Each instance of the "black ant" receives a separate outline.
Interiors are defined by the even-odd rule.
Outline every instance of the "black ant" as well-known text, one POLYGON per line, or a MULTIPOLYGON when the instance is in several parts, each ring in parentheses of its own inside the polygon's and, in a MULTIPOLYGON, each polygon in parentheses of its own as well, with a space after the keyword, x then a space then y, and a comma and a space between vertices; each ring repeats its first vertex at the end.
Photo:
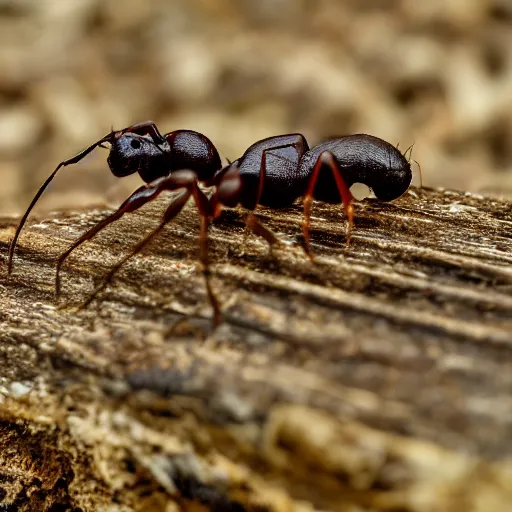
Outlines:
POLYGON ((270 137, 259 141, 249 147, 241 157, 223 168, 217 150, 208 138, 196 131, 180 130, 161 135, 153 122, 147 121, 108 134, 72 158, 61 162, 40 188, 21 220, 9 249, 8 270, 10 274, 17 240, 30 212, 45 189, 61 167, 77 163, 95 148, 110 144, 110 152, 107 160, 111 171, 116 177, 122 177, 138 172, 146 184, 138 189, 113 213, 86 232, 60 257, 57 264, 56 291, 60 291, 60 268, 72 251, 126 213, 135 211, 158 196, 163 191, 182 190, 172 201, 158 226, 133 248, 131 252, 115 265, 82 306, 86 307, 110 281, 119 268, 130 258, 140 252, 182 209, 192 195, 201 217, 200 244, 200 257, 209 299, 214 311, 214 324, 221 320, 220 308, 209 281, 207 232, 209 223, 220 215, 222 207, 234 207, 240 204, 249 211, 245 226, 267 241, 271 247, 279 241, 276 235, 262 224, 254 214, 256 207, 260 205, 278 209, 291 206, 297 198, 303 197, 304 203, 303 235, 305 252, 311 256, 309 231, 311 203, 313 198, 330 203, 343 204, 348 221, 347 243, 350 237, 353 221, 353 197, 349 189, 352 184, 360 182, 370 187, 378 199, 388 201, 398 198, 408 189, 412 179, 411 164, 398 149, 382 139, 363 134, 345 136, 324 142, 310 149, 304 136, 298 133, 270 137), (210 198, 198 187, 199 183, 215 189, 210 198))

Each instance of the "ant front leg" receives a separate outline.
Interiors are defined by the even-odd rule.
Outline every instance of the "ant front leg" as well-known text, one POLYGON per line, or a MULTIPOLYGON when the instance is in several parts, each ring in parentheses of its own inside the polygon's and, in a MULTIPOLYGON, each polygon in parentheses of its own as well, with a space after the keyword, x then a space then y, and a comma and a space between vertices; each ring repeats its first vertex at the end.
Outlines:
POLYGON ((313 260, 313 255, 310 246, 310 221, 311 205, 315 188, 320 172, 324 166, 329 167, 334 177, 344 208, 348 220, 347 241, 347 245, 350 241, 350 238, 353 225, 353 207, 352 203, 353 197, 343 178, 339 165, 333 154, 329 151, 323 151, 317 158, 304 198, 304 220, 303 224, 304 250, 309 257, 313 260))
POLYGON ((135 211, 154 199, 164 190, 175 190, 189 186, 191 182, 195 182, 195 173, 188 171, 183 171, 175 174, 171 177, 160 178, 144 186, 139 187, 116 211, 94 226, 73 243, 69 249, 60 256, 57 263, 56 276, 56 294, 59 295, 60 291, 60 270, 64 262, 72 252, 86 241, 91 239, 98 233, 112 223, 118 220, 126 213, 130 213, 135 211))
POLYGON ((114 276, 127 261, 142 251, 164 228, 169 222, 181 212, 192 193, 190 190, 186 189, 179 194, 173 201, 164 214, 161 223, 142 240, 124 257, 113 267, 103 279, 101 283, 94 290, 85 302, 81 305, 79 309, 84 309, 96 298, 98 294, 102 292, 111 281, 114 276))
POLYGON ((44 182, 36 194, 23 216, 17 228, 9 248, 8 259, 8 274, 12 272, 13 257, 19 236, 33 208, 43 193, 60 169, 69 165, 76 164, 89 154, 97 147, 104 147, 105 142, 112 144, 124 133, 130 132, 142 135, 150 135, 156 144, 163 142, 164 139, 153 122, 149 121, 139 123, 135 124, 122 130, 116 131, 113 130, 97 141, 73 157, 61 162, 44 182))
POLYGON ((134 124, 116 133, 120 135, 127 133, 132 133, 143 136, 148 135, 153 139, 155 143, 160 144, 165 140, 163 136, 160 133, 155 123, 149 120, 134 124))
MULTIPOLYGON (((166 211, 159 225, 134 247, 131 252, 119 261, 109 272, 85 302, 81 305, 80 309, 87 307, 95 298, 111 281, 113 277, 125 262, 143 250, 164 228, 170 222, 180 213, 190 197, 193 197, 201 217, 200 249, 200 259, 209 300, 214 312, 213 319, 214 327, 221 322, 221 315, 219 303, 211 288, 208 257, 208 238, 207 233, 209 220, 214 214, 209 201, 205 194, 199 189, 195 173, 188 171, 177 171, 171 176, 160 178, 135 192, 123 205, 118 211, 104 221, 109 223, 118 220, 116 216, 139 208, 147 202, 153 199, 163 191, 171 191, 183 188, 186 189, 176 197, 166 211), (144 194, 144 190, 151 191, 144 194)), ((87 239, 88 232, 82 238, 87 239)), ((103 229, 104 225, 98 228, 103 229)))

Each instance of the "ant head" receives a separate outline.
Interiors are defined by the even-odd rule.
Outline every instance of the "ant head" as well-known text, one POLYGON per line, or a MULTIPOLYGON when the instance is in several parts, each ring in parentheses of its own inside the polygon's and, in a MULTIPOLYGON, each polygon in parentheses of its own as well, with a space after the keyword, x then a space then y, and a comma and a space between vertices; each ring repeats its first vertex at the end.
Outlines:
POLYGON ((118 132, 112 134, 110 152, 107 161, 111 172, 117 177, 124 177, 138 172, 143 180, 148 182, 161 176, 161 170, 166 157, 165 151, 156 143, 151 138, 130 132, 123 133, 118 132))

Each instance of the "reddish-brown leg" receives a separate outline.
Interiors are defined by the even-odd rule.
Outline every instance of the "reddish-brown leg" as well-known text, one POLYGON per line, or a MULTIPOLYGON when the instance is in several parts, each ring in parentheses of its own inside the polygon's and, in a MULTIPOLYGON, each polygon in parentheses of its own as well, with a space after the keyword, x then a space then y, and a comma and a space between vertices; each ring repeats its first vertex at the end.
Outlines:
POLYGON ((127 132, 136 133, 142 135, 150 135, 156 143, 161 142, 163 138, 155 124, 150 121, 145 121, 133 125, 118 131, 112 131, 73 157, 61 162, 45 181, 36 194, 22 218, 17 228, 9 248, 8 261, 8 273, 10 274, 12 271, 13 258, 18 239, 22 229, 25 224, 27 219, 33 208, 43 193, 60 169, 63 167, 77 163, 90 153, 97 147, 105 147, 104 143, 112 143, 116 138, 127 132))
POLYGON ((202 215, 201 220, 200 243, 200 261, 205 282, 208 298, 213 310, 213 324, 214 328, 220 324, 222 320, 221 310, 219 301, 213 291, 210 279, 209 258, 208 254, 209 248, 208 231, 210 216, 202 215))
POLYGON ((338 164, 333 154, 328 151, 324 151, 319 156, 315 164, 304 198, 304 220, 303 224, 304 248, 307 255, 313 260, 313 257, 310 246, 310 221, 311 205, 313 198, 314 189, 320 172, 324 165, 330 168, 336 182, 337 187, 340 194, 348 221, 347 240, 347 244, 349 243, 353 224, 353 207, 352 203, 353 197, 343 178, 338 164))
POLYGON ((222 320, 222 316, 219 302, 212 288, 210 279, 209 256, 209 248, 208 229, 210 220, 219 215, 221 207, 219 203, 216 194, 210 199, 200 190, 196 183, 192 191, 197 208, 201 217, 200 240, 200 259, 201 269, 204 277, 206 289, 209 301, 213 311, 213 328, 217 327, 222 320))
POLYGON ((190 171, 183 171, 180 173, 174 173, 172 177, 160 178, 144 186, 138 188, 119 208, 119 209, 93 227, 72 244, 70 248, 60 256, 57 262, 56 277, 56 294, 59 295, 60 291, 60 270, 64 262, 71 253, 74 250, 86 241, 92 239, 95 235, 106 227, 120 218, 126 213, 132 212, 138 209, 150 201, 156 198, 159 194, 165 190, 175 190, 189 186, 193 183, 195 183, 196 177, 194 173, 190 171))
POLYGON ((263 225, 253 212, 250 212, 246 219, 246 227, 254 233, 259 236, 265 239, 269 245, 270 252, 275 244, 280 244, 280 240, 275 233, 263 225))
MULTIPOLYGON (((201 218, 200 247, 200 260, 206 286, 208 298, 213 309, 213 322, 215 327, 221 320, 220 304, 211 287, 208 254, 208 238, 207 233, 209 220, 214 214, 210 202, 204 193, 198 188, 195 174, 189 171, 179 171, 168 177, 156 180, 144 188, 146 202, 155 197, 164 190, 175 190, 179 188, 187 189, 173 201, 166 211, 160 224, 132 249, 132 251, 116 264, 109 272, 87 300, 81 305, 80 309, 84 308, 89 305, 100 292, 106 287, 123 264, 146 247, 163 229, 166 225, 176 217, 183 208, 189 198, 193 196, 201 218)), ((133 199, 135 209, 142 206, 133 195, 125 203, 125 205, 133 199)), ((126 206, 123 207, 123 213, 127 213, 126 206)))
POLYGON ((111 281, 114 276, 127 261, 142 251, 164 228, 170 221, 179 214, 192 194, 191 190, 185 189, 180 195, 176 197, 166 211, 160 224, 133 248, 128 254, 115 264, 115 265, 106 275, 85 302, 81 305, 79 309, 84 309, 96 298, 98 294, 102 292, 111 281))
POLYGON ((266 174, 267 153, 280 149, 291 147, 295 147, 300 157, 303 152, 299 149, 299 145, 294 143, 290 143, 266 149, 262 153, 262 157, 258 185, 257 195, 254 207, 248 214, 245 221, 246 227, 243 244, 245 245, 248 235, 249 230, 265 239, 269 245, 269 252, 271 253, 274 246, 280 243, 279 238, 268 228, 264 226, 254 213, 259 203, 265 182, 266 174))
POLYGON ((26 221, 33 208, 43 193, 60 169, 63 167, 77 163, 99 146, 106 142, 110 142, 114 136, 113 131, 100 139, 90 146, 73 157, 61 162, 44 182, 34 197, 22 218, 17 228, 9 248, 8 259, 8 274, 12 272, 13 257, 19 236, 26 221))

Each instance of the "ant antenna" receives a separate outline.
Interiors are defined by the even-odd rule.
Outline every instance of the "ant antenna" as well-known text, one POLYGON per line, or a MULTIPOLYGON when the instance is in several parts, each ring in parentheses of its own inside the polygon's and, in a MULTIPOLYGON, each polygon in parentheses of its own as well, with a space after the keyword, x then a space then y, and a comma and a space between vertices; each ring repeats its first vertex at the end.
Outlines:
POLYGON ((417 166, 419 171, 420 181, 420 188, 423 188, 422 174, 422 170, 420 165, 418 161, 417 160, 413 160, 413 162, 415 162, 417 166))
POLYGON ((415 144, 415 142, 413 142, 405 151, 403 154, 405 158, 408 151, 409 152, 409 156, 408 159, 409 163, 411 161, 412 151, 415 144))
POLYGON ((73 157, 60 163, 45 181, 36 194, 22 218, 17 228, 14 236, 9 247, 8 260, 8 273, 12 273, 12 266, 14 253, 20 233, 31 211, 47 187, 61 168, 69 165, 77 163, 99 146, 106 142, 112 143, 116 133, 112 130, 112 131, 90 146, 73 157))

